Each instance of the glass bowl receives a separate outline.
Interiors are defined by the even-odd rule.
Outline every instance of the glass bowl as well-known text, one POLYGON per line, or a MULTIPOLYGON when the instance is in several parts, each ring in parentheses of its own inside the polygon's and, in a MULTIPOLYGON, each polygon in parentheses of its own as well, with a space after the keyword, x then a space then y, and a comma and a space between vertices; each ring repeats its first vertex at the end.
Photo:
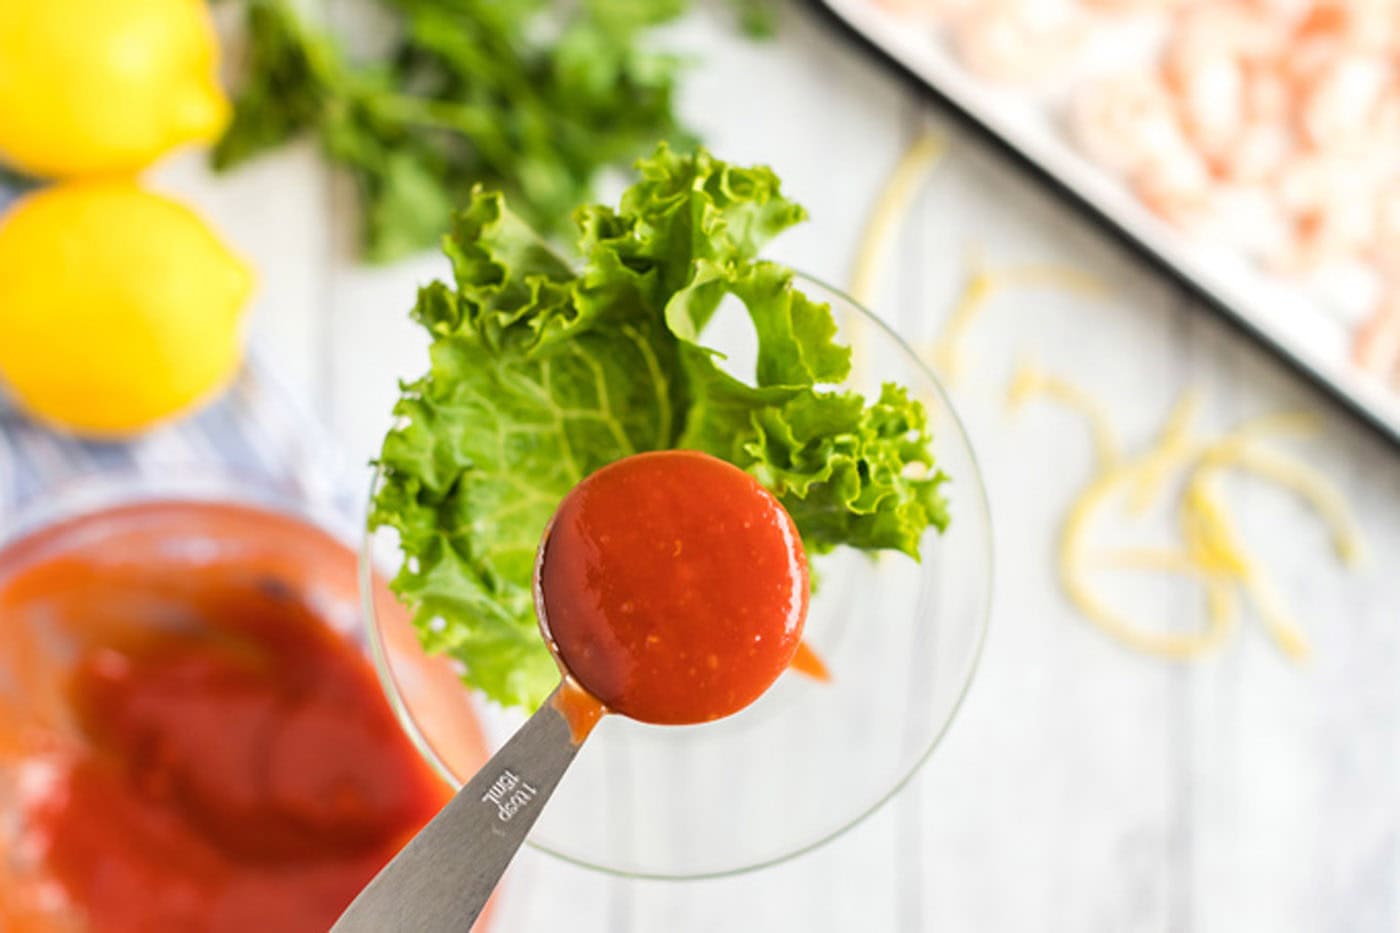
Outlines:
MULTIPOLYGON (((144 476, 120 470, 84 475, 45 491, 0 531, 0 931, 12 922, 27 929, 78 930, 85 926, 78 909, 68 905, 48 876, 26 826, 26 795, 53 780, 65 750, 82 747, 62 695, 72 665, 81 652, 100 648, 114 632, 128 638, 136 634, 126 609, 90 630, 66 628, 41 615, 10 614, 13 583, 28 571, 56 560, 114 569, 150 565, 173 575, 223 567, 237 579, 259 578, 287 587, 312 607, 318 620, 362 652, 367 642, 359 592, 356 524, 287 490, 204 472, 144 476)), ((454 767, 470 771, 485 761, 485 745, 477 721, 467 716, 447 723, 459 740, 454 767)), ((457 678, 441 658, 427 658, 417 649, 411 656, 392 657, 394 669, 423 681, 441 680, 459 690, 457 678)), ((188 625, 188 620, 163 597, 112 593, 112 599, 142 600, 152 631, 188 625)), ((305 901, 324 912, 328 890, 323 883, 305 901)))
MULTIPOLYGON (((615 716, 605 718, 583 749, 529 838, 534 847, 580 865, 633 878, 690 879, 727 875, 772 865, 823 844, 854 826, 892 797, 928 758, 956 714, 976 667, 987 625, 992 579, 991 524, 985 490, 969 440, 942 387, 909 347, 889 328, 850 298, 813 278, 800 276, 804 292, 831 305, 844 340, 855 349, 851 387, 871 398, 885 381, 904 385, 929 408, 938 465, 948 476, 951 523, 945 534, 927 533, 917 562, 897 552, 872 556, 844 548, 813 561, 818 580, 805 637, 832 672, 826 684, 789 671, 753 706, 726 720, 692 727, 654 727, 615 716)), ((387 592, 367 586, 376 565, 393 567, 399 559, 395 534, 383 528, 366 536, 361 563, 362 595, 383 685, 409 733, 436 769, 458 786, 473 775, 457 763, 459 741, 447 726, 455 709, 474 708, 492 748, 499 748, 525 717, 461 688, 428 683, 397 659, 412 657, 417 638, 387 592)), ((727 355, 726 369, 748 378, 754 364, 754 336, 741 306, 721 307, 703 339, 727 355)))

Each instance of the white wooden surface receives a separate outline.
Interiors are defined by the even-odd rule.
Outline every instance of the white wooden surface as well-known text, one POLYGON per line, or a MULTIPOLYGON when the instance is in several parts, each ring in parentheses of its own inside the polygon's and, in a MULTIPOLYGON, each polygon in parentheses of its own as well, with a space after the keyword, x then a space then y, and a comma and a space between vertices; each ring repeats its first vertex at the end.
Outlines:
MULTIPOLYGON (((954 392, 984 463, 997 526, 998 588, 985 661, 961 717, 925 771, 896 802, 838 842, 784 866, 731 880, 677 884, 620 881, 526 852, 511 876, 498 928, 503 932, 637 933, 711 931, 1388 931, 1400 928, 1400 456, 1361 431, 1298 382, 952 127, 952 155, 920 196, 876 308, 914 339, 932 336, 958 287, 970 242, 994 260, 1063 261, 1089 270, 1112 287, 1104 301, 1026 292, 997 299, 969 341, 979 363, 954 392), (1290 498, 1241 483, 1232 499, 1247 536, 1277 575, 1316 647, 1307 666, 1290 665, 1250 623, 1219 656, 1188 668, 1128 654, 1081 621, 1060 598, 1053 576, 1053 540, 1065 506, 1091 470, 1092 450, 1075 416, 1040 405, 1011 420, 1002 401, 1014 359, 1026 355, 1102 394, 1131 442, 1147 440, 1182 387, 1203 386, 1212 425, 1277 408, 1317 409, 1330 421, 1324 439, 1306 448, 1310 459, 1342 483, 1360 513, 1372 559, 1359 574, 1337 570, 1318 525, 1290 498)), ((397 379, 424 366, 423 340, 405 318, 416 284, 444 270, 433 255, 385 269, 354 265, 351 193, 303 148, 266 159, 232 178, 211 180, 193 155, 162 166, 157 183, 198 203, 261 271, 261 292, 251 318, 254 336, 334 428, 353 462, 368 460, 385 425, 397 379)), ((755 45, 734 37, 715 12, 700 12, 667 38, 705 58, 686 86, 685 112, 724 158, 771 163, 813 219, 780 243, 775 255, 831 280, 844 281, 865 210, 902 148, 928 116, 921 104, 802 9, 790 8, 777 42, 755 45)), ((1163 619, 1196 617, 1197 597, 1187 589, 1163 585, 1143 605, 1163 619)))

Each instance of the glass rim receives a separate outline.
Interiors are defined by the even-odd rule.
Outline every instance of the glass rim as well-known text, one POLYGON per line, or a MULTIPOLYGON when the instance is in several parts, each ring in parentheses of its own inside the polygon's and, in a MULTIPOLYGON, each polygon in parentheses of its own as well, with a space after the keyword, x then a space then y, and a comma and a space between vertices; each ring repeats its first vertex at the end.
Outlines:
MULTIPOLYGON (((835 827, 784 853, 719 870, 686 873, 641 871, 598 864, 527 836, 526 843, 532 848, 567 863, 612 877, 637 880, 682 882, 712 880, 739 876, 784 864, 823 847, 844 836, 890 803, 922 770, 957 719, 980 667, 990 625, 995 576, 994 537, 991 509, 981 467, 966 426, 940 380, 905 340, 886 322, 842 290, 813 275, 793 269, 794 278, 811 283, 850 307, 898 350, 933 389, 967 453, 971 468, 974 506, 987 532, 981 560, 987 569, 975 639, 966 672, 945 718, 901 775, 886 790, 835 827)), ((389 703, 406 734, 434 770, 458 789, 464 782, 447 767, 406 704, 387 656, 375 603, 375 580, 377 573, 372 552, 375 534, 366 524, 362 531, 359 567, 359 585, 369 653, 389 703)), ((366 503, 372 504, 383 474, 382 464, 373 464, 366 503)))
POLYGON ((220 465, 188 464, 172 468, 166 475, 156 476, 129 465, 113 468, 95 467, 80 470, 17 504, 0 533, 0 549, 7 548, 60 523, 117 508, 151 504, 217 503, 243 507, 293 518, 324 532, 355 554, 362 533, 354 516, 348 516, 332 505, 290 484, 262 477, 245 478, 220 465))

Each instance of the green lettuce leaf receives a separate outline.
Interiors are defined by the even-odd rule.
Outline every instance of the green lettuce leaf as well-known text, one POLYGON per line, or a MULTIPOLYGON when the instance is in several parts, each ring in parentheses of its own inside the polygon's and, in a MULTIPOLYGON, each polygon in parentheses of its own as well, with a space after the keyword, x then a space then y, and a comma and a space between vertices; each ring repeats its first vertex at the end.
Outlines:
POLYGON ((731 166, 702 151, 685 156, 664 147, 638 165, 639 178, 614 209, 594 204, 576 212, 580 263, 566 262, 495 192, 476 190, 443 245, 453 267, 454 284, 435 282, 421 289, 413 315, 430 335, 430 370, 404 388, 380 460, 382 478, 369 523, 398 530, 405 563, 393 581, 427 647, 460 660, 467 682, 503 704, 533 707, 551 690, 558 673, 536 630, 530 576, 540 535, 562 497, 589 472, 632 452, 677 447, 706 451, 746 469, 780 497, 813 553, 845 544, 867 550, 894 549, 915 557, 925 530, 946 525, 947 515, 923 406, 892 384, 871 404, 855 393, 825 389, 850 374, 850 350, 838 344, 831 310, 798 291, 791 270, 757 257, 765 242, 805 216, 768 169, 731 166), (757 364, 752 384, 727 374, 704 342, 706 326, 727 295, 743 302, 757 337, 757 364))

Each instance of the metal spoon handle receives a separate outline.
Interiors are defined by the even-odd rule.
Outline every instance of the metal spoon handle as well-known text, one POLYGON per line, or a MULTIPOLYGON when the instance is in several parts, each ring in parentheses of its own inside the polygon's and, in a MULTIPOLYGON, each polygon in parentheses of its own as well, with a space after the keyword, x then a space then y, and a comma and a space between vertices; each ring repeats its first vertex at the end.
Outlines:
POLYGON ((574 741, 569 724, 554 703, 561 686, 453 799, 385 866, 340 917, 330 933, 467 933, 578 751, 582 740, 574 741))

